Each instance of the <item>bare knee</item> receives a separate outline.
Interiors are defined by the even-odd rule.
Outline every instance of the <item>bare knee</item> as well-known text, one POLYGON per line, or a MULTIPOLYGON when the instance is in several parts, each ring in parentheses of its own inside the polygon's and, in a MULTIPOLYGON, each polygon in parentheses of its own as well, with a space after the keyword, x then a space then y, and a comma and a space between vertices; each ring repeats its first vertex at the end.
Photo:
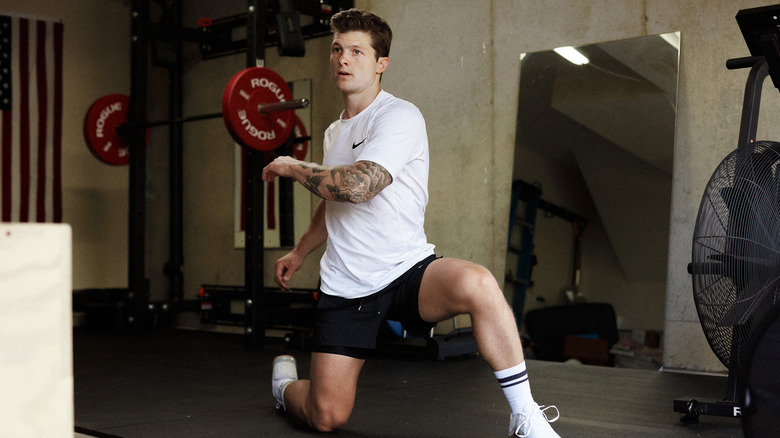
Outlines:
POLYGON ((461 277, 457 283, 461 287, 460 295, 468 304, 470 310, 487 306, 499 306, 507 303, 500 288, 495 278, 489 270, 482 266, 474 264, 462 272, 461 277))
POLYGON ((319 432, 332 432, 340 428, 346 423, 348 416, 340 416, 330 412, 321 412, 316 415, 311 415, 309 419, 309 426, 313 429, 319 432))
POLYGON ((342 355, 316 352, 312 354, 310 385, 301 416, 312 429, 323 432, 333 431, 343 426, 347 421, 354 406, 358 376, 364 360, 342 355))
POLYGON ((324 401, 320 403, 314 403, 309 407, 308 418, 309 426, 313 429, 319 432, 332 432, 343 426, 348 420, 353 406, 339 406, 331 402, 324 401))
POLYGON ((469 314, 473 317, 481 317, 511 312, 503 293, 492 273, 483 266, 467 261, 456 259, 440 259, 433 262, 426 271, 421 285, 419 302, 420 314, 425 321, 442 321, 458 314, 469 314))

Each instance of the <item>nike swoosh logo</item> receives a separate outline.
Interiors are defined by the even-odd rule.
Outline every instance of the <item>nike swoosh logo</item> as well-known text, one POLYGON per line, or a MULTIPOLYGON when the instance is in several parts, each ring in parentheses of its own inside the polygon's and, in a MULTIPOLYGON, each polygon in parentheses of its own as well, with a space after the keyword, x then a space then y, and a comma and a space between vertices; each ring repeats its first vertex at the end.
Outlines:
POLYGON ((359 146, 364 143, 366 139, 364 139, 361 142, 357 143, 353 143, 352 148, 353 149, 357 148, 359 146))

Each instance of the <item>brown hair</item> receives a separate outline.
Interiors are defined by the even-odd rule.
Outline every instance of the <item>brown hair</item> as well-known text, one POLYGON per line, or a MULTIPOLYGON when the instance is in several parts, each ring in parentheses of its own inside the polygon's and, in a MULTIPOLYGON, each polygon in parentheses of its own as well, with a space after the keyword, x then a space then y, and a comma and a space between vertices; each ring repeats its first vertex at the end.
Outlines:
POLYGON ((377 59, 381 57, 388 57, 392 38, 392 32, 388 24, 380 17, 370 12, 353 8, 351 9, 339 12, 332 16, 331 21, 331 28, 334 33, 343 33, 353 31, 362 31, 366 32, 371 36, 372 48, 375 50, 377 59))

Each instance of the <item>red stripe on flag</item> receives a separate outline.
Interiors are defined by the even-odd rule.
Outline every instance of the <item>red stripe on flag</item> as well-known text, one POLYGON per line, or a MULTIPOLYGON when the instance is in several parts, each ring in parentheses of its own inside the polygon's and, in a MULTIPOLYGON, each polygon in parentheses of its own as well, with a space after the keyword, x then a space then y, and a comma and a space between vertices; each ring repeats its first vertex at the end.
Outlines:
POLYGON ((36 73, 38 112, 38 124, 37 128, 38 134, 37 157, 37 180, 35 197, 36 213, 36 222, 46 222, 46 198, 48 182, 46 169, 47 161, 47 149, 48 140, 47 135, 48 123, 48 99, 46 51, 46 40, 47 34, 46 29, 47 23, 39 20, 37 24, 36 49, 36 73))
POLYGON ((62 222, 62 187, 61 183, 62 135, 62 86, 63 24, 58 22, 18 17, 1 16, 0 21, 0 32, 6 44, 0 47, 4 56, 1 60, 5 74, 2 78, 4 89, 0 120, 0 185, 0 220, 10 222, 62 222))
POLYGON ((19 99, 19 147, 18 151, 19 157, 19 174, 20 178, 19 197, 19 222, 28 222, 29 212, 30 166, 29 148, 30 150, 29 77, 26 73, 29 69, 29 19, 19 19, 19 87, 20 91, 19 96, 14 96, 13 99, 19 99))

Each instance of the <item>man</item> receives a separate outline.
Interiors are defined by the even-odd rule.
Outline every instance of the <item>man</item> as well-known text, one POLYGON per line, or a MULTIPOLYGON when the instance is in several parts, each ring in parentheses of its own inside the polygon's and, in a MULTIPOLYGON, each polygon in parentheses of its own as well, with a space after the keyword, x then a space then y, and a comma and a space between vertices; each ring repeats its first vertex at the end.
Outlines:
POLYGON ((483 267, 458 259, 436 258, 423 228, 427 194, 429 154, 425 122, 417 107, 382 90, 379 79, 388 66, 392 33, 386 22, 372 13, 352 9, 334 15, 330 24, 335 34, 331 45, 330 70, 337 89, 343 94, 344 108, 341 117, 325 131, 323 165, 279 157, 263 169, 263 180, 271 182, 276 176, 292 178, 322 198, 305 233, 293 250, 275 262, 275 282, 283 289, 289 289, 289 282, 308 254, 327 241, 326 251, 320 262, 321 286, 309 380, 298 380, 294 357, 286 355, 275 358, 271 389, 281 408, 318 431, 333 431, 346 423, 354 405, 358 377, 368 351, 375 348, 378 329, 385 319, 398 320, 411 335, 424 335, 438 322, 462 313, 471 315, 474 336, 481 356, 491 365, 512 409, 509 436, 534 437, 557 437, 546 416, 531 396, 520 339, 512 312, 493 275, 483 267))

